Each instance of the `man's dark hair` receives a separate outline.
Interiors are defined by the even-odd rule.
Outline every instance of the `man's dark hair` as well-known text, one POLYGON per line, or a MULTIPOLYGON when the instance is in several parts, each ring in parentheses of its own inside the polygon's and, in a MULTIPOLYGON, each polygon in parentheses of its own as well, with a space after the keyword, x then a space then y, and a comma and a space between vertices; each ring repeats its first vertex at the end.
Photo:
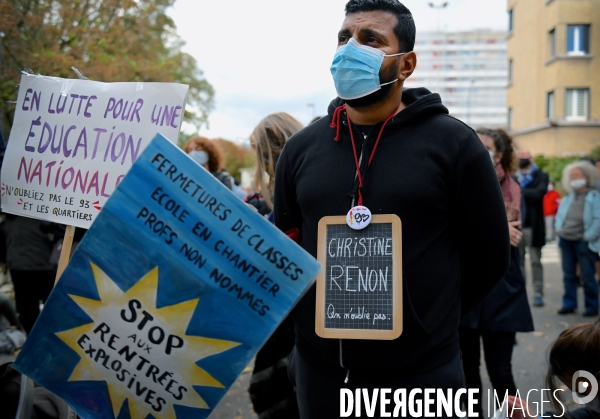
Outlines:
POLYGON ((408 52, 414 50, 415 36, 416 30, 413 18, 411 12, 401 3, 397 0, 349 0, 345 7, 345 12, 346 16, 356 13, 374 11, 383 11, 388 12, 396 16, 398 22, 393 31, 397 37, 401 47, 399 52, 408 52))

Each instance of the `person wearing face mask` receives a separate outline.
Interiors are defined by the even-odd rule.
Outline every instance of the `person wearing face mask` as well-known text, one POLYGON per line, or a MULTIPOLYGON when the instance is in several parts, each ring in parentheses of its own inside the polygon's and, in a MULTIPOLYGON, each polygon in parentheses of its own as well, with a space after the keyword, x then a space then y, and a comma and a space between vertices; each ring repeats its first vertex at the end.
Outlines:
POLYGON ((585 310, 583 316, 597 316, 599 307, 599 288, 595 278, 595 266, 600 248, 600 192, 594 189, 598 181, 598 174, 595 168, 589 162, 579 161, 569 165, 564 169, 562 181, 567 194, 561 202, 556 216, 555 227, 559 240, 559 246, 561 250, 564 290, 562 307, 557 313, 564 314, 574 313, 577 306, 577 289, 578 281, 576 271, 577 264, 580 268, 580 279, 583 286, 585 310))
POLYGON ((511 244, 511 261, 509 269, 500 282, 481 303, 463 317, 459 331, 459 339, 467 388, 480 388, 477 415, 482 417, 481 395, 483 391, 480 375, 480 349, 482 341, 486 367, 493 389, 499 394, 516 394, 516 385, 513 377, 511 362, 516 332, 530 332, 534 330, 532 317, 528 302, 525 281, 520 268, 518 245, 523 236, 519 229, 521 222, 521 193, 519 185, 510 175, 516 165, 515 153, 511 137, 505 131, 481 128, 476 131, 479 137, 488 150, 500 184, 505 205, 511 244))
POLYGON ((550 349, 548 359, 549 366, 546 376, 546 388, 550 390, 550 401, 554 412, 542 412, 527 404, 521 399, 512 396, 508 397, 508 409, 504 411, 510 417, 514 419, 547 418, 600 419, 600 392, 597 385, 600 381, 600 320, 593 323, 578 324, 562 331, 550 349), (574 400, 580 407, 567 412, 567 408, 570 404, 564 398, 564 386, 573 392, 572 396, 574 400))
POLYGON ((188 140, 183 147, 184 151, 199 164, 207 170, 230 190, 233 190, 234 181, 232 177, 224 168, 224 159, 223 152, 216 142, 204 137, 199 136, 188 140))
POLYGON ((398 339, 388 340, 321 338, 315 331, 316 287, 312 286, 298 302, 292 313, 296 326, 296 340, 287 371, 296 388, 301 418, 306 419, 340 417, 340 389, 425 388, 459 389, 465 386, 458 340, 458 327, 461 317, 483 299, 501 279, 508 268, 510 248, 507 217, 499 183, 488 152, 472 129, 449 115, 439 96, 423 88, 403 89, 403 83, 412 73, 417 63, 417 55, 414 51, 415 25, 409 10, 397 0, 349 0, 345 7, 345 18, 339 31, 330 69, 338 96, 329 104, 328 115, 309 125, 288 140, 277 162, 273 219, 280 230, 300 229, 300 245, 315 257, 317 252, 318 222, 325 216, 346 216, 354 206, 367 207, 374 214, 395 214, 402 221, 402 277, 403 331, 398 339))
MULTIPOLYGON (((290 317, 286 317, 277 328, 256 355, 248 392, 255 411, 260 419, 298 419, 299 415, 295 391, 287 376, 288 358, 294 344, 294 323, 290 317)), ((294 134, 303 128, 302 124, 292 116, 284 112, 278 112, 269 115, 262 119, 254 129, 250 136, 250 144, 256 155, 257 165, 253 187, 263 195, 254 194, 246 202, 256 207, 258 211, 272 222, 273 192, 275 182, 275 169, 282 150, 287 140, 294 134), (259 195, 262 199, 262 205, 257 205, 259 195)))
POLYGON ((526 277, 525 264, 525 255, 528 251, 530 259, 534 292, 533 305, 539 307, 544 305, 543 267, 541 261, 542 248, 545 244, 545 223, 543 209, 543 200, 548 188, 549 177, 547 173, 543 172, 533 163, 531 153, 527 150, 523 149, 518 151, 517 155, 519 159, 518 180, 521 187, 524 203, 522 227, 523 239, 519 245, 519 249, 521 257, 521 270, 526 277))
POLYGON ((254 177, 254 189, 259 192, 249 196, 245 201, 256 207, 260 214, 265 216, 273 223, 273 198, 275 179, 275 169, 280 155, 284 145, 288 138, 303 128, 303 125, 292 116, 284 112, 278 112, 269 115, 261 120, 255 128, 250 136, 250 143, 252 148, 256 153, 256 171, 254 177))

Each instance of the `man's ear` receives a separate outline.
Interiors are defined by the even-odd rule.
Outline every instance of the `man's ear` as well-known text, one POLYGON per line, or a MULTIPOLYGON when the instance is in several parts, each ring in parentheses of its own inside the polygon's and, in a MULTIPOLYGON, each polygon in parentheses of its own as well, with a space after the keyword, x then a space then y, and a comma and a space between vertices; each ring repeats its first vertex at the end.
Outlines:
POLYGON ((402 56, 402 65, 399 70, 398 79, 404 82, 413 73, 416 67, 417 63, 417 57, 415 52, 411 51, 402 56))

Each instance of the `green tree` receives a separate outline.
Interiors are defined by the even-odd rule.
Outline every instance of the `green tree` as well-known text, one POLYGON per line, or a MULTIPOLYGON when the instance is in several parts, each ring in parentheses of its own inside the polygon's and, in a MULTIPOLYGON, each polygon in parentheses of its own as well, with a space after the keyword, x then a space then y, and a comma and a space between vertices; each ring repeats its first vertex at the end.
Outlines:
POLYGON ((224 139, 215 139, 215 140, 221 148, 225 157, 225 168, 233 177, 239 180, 241 176, 240 171, 241 168, 248 167, 248 163, 253 161, 252 157, 255 154, 253 150, 240 147, 238 144, 224 139))
POLYGON ((552 180, 557 190, 562 194, 564 194, 561 181, 563 171, 566 166, 571 163, 580 159, 579 157, 555 157, 557 156, 550 157, 546 157, 542 155, 537 155, 534 160, 535 164, 542 170, 548 173, 550 180, 552 180))
POLYGON ((256 166, 256 153, 252 150, 250 150, 246 153, 243 168, 248 168, 256 166))
POLYGON ((590 157, 596 162, 596 161, 600 160, 600 144, 592 149, 590 153, 590 157))
POLYGON ((176 0, 1 0, 0 6, 0 127, 6 132, 10 127, 14 114, 14 104, 6 102, 15 101, 22 69, 29 68, 35 73, 66 78, 74 78, 71 66, 79 68, 89 79, 106 82, 124 81, 141 82, 176 82, 189 85, 188 104, 184 117, 198 127, 207 123, 208 114, 212 108, 214 91, 197 66, 195 59, 181 50, 184 43, 177 35, 174 22, 166 13, 176 0))

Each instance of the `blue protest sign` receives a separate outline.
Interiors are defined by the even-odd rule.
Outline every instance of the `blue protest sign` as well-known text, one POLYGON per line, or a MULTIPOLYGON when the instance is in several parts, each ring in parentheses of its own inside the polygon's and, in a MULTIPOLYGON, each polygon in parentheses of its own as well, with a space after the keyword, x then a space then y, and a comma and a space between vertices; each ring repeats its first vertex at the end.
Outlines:
POLYGON ((157 135, 140 156, 107 202, 76 251, 51 296, 14 365, 20 371, 66 400, 82 418, 120 418, 143 419, 150 415, 156 418, 206 418, 264 342, 312 282, 320 267, 317 261, 238 198, 163 136, 157 135))

